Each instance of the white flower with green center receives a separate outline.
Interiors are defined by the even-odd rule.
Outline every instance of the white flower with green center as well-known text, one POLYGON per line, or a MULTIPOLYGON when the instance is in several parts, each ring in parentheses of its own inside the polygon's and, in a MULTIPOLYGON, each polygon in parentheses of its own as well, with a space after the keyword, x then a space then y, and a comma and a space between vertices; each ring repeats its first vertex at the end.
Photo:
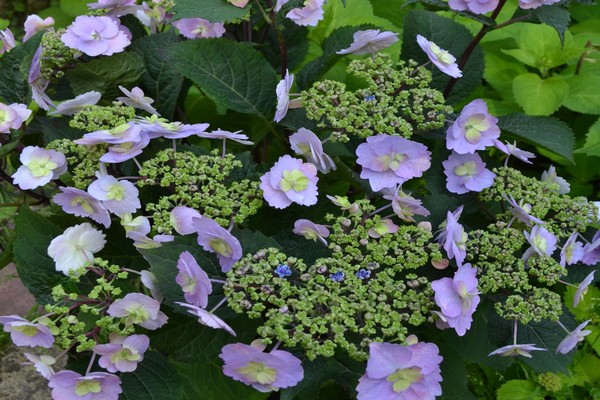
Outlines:
POLYGON ((106 344, 98 344, 94 347, 93 352, 101 356, 98 362, 101 367, 112 373, 121 372, 132 372, 137 368, 137 364, 143 360, 145 351, 149 348, 149 338, 145 335, 133 335, 126 337, 115 335, 110 335, 110 343, 106 344))
POLYGON ((63 234, 53 239, 48 248, 48 255, 54 260, 56 270, 62 272, 66 275, 77 274, 88 262, 92 262, 95 254, 104 248, 106 241, 103 233, 95 229, 88 223, 83 223, 66 229, 63 234))
POLYGON ((32 112, 31 110, 27 109, 27 105, 15 103, 8 105, 6 105, 0 102, 0 133, 9 133, 11 129, 19 129, 26 120, 28 119, 32 112))
POLYGON ((96 172, 98 179, 90 184, 88 188, 88 193, 98 200, 111 212, 117 215, 122 215, 128 213, 135 213, 141 206, 139 199, 139 191, 131 182, 124 180, 118 180, 112 176, 106 174, 102 172, 96 172))
POLYGON ((524 254, 521 258, 526 261, 531 255, 536 254, 544 256, 551 256, 556 248, 557 239, 556 236, 540 225, 535 225, 530 232, 525 231, 523 232, 527 240, 531 246, 524 254))
POLYGON ((33 189, 44 185, 57 178, 67 170, 66 159, 62 153, 52 150, 46 150, 36 146, 29 146, 24 148, 20 156, 20 160, 22 164, 16 172, 12 175, 13 183, 17 185, 24 190, 33 189))
POLYGON ((164 313, 160 311, 160 303, 150 297, 140 293, 129 293, 123 298, 118 300, 111 304, 107 311, 108 315, 115 317, 119 317, 124 318, 125 325, 131 325, 135 324, 150 330, 156 329, 165 324, 168 318, 164 313))
POLYGON ((67 370, 63 370, 53 375, 50 379, 48 385, 52 390, 52 398, 57 399, 72 400, 76 399, 95 400, 118 400, 120 392, 122 394, 121 381, 118 376, 104 372, 95 372, 89 373, 83 376, 73 371, 67 370))

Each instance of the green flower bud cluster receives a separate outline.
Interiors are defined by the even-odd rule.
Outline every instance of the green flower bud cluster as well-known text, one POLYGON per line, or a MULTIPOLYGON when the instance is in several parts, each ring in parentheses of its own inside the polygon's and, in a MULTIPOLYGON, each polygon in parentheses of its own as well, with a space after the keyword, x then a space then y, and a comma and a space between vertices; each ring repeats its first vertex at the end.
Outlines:
POLYGON ((318 127, 334 130, 330 140, 345 142, 353 135, 363 139, 381 133, 409 138, 415 132, 439 129, 444 126, 447 114, 452 113, 452 108, 446 105, 442 93, 430 87, 431 72, 423 68, 418 68, 416 62, 411 61, 407 64, 403 61, 394 62, 387 54, 378 54, 373 58, 365 58, 352 61, 346 71, 366 81, 366 87, 353 92, 348 90, 343 83, 327 80, 317 82, 309 90, 301 92, 301 103, 305 107, 308 118, 319 122, 318 127))
POLYGON ((138 187, 155 186, 164 188, 157 202, 147 202, 146 209, 154 218, 154 227, 161 233, 171 233, 170 211, 176 206, 184 205, 195 209, 226 227, 233 221, 239 224, 258 211, 263 202, 258 180, 242 179, 233 179, 233 174, 243 167, 243 163, 230 153, 221 158, 217 149, 210 154, 199 155, 186 151, 176 152, 172 149, 166 149, 157 153, 155 157, 143 163, 140 175, 145 178, 137 182, 138 187))
POLYGON ((500 316, 508 320, 516 320, 525 325, 532 321, 537 322, 544 320, 558 321, 562 313, 562 300, 560 295, 546 288, 535 287, 527 293, 515 293, 508 296, 505 301, 495 303, 495 310, 500 316))
POLYGON ((550 372, 545 372, 547 373, 542 373, 537 376, 537 381, 539 385, 543 387, 546 391, 551 392, 559 392, 562 388, 562 384, 560 375, 550 372))
POLYGON ((44 322, 52 332, 58 345, 67 350, 74 346, 77 352, 89 351, 96 345, 96 338, 100 335, 108 337, 112 333, 123 335, 133 333, 133 327, 121 327, 118 319, 106 315, 106 307, 115 299, 122 296, 122 290, 118 281, 128 279, 128 273, 121 270, 119 266, 109 264, 106 260, 95 258, 90 268, 100 275, 95 280, 91 280, 91 273, 77 277, 71 277, 72 282, 67 288, 60 284, 52 288, 52 297, 55 303, 44 305, 45 311, 51 314, 44 322))
POLYGON ((385 234, 378 238, 373 237, 373 229, 381 219, 378 215, 372 217, 367 214, 375 209, 367 200, 360 200, 356 203, 365 214, 342 216, 329 215, 325 218, 331 222, 331 233, 328 238, 332 256, 317 259, 308 267, 303 260, 287 256, 284 252, 274 248, 265 249, 243 258, 229 271, 224 289, 230 308, 239 313, 245 313, 251 318, 263 317, 264 323, 257 331, 262 337, 281 341, 290 347, 299 346, 304 348, 309 359, 319 356, 332 357, 337 349, 342 349, 355 359, 367 360, 367 345, 373 341, 396 340, 402 343, 409 333, 409 325, 418 326, 426 321, 434 305, 432 301, 433 293, 429 280, 419 273, 419 268, 428 267, 431 261, 443 258, 438 245, 432 242, 432 233, 413 225, 401 226, 396 233, 385 234), (283 270, 292 271, 289 276, 279 273, 283 270))
MULTIPOLYGON (((73 182, 73 186, 84 191, 95 178, 95 172, 98 170, 99 160, 106 152, 107 145, 103 144, 89 146, 79 145, 68 139, 58 139, 49 143, 45 148, 59 151, 65 155, 68 166, 68 171, 73 182)), ((61 179, 68 180, 64 175, 61 179)))
POLYGON ((112 106, 84 105, 80 111, 74 114, 69 124, 71 127, 91 132, 102 130, 108 130, 127 123, 133 120, 136 115, 134 107, 126 106, 119 102, 114 102, 112 106))
POLYGON ((48 30, 43 34, 41 42, 42 51, 40 59, 40 75, 46 79, 61 78, 64 74, 63 68, 69 63, 73 61, 76 50, 70 48, 65 45, 60 38, 67 31, 64 29, 60 29, 58 30, 48 30))

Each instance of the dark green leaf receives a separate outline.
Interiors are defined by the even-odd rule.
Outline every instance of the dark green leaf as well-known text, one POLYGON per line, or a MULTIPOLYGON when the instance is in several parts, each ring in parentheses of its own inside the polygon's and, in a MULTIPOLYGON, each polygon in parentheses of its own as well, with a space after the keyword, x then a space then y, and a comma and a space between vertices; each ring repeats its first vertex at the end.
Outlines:
POLYGON ((51 302, 51 292, 53 287, 59 284, 71 286, 70 280, 63 274, 56 271, 54 261, 48 256, 47 250, 51 240, 63 233, 62 229, 53 224, 45 218, 31 211, 26 205, 19 209, 19 213, 15 221, 16 227, 16 234, 13 244, 13 250, 18 272, 23 283, 40 304, 46 304, 51 302))
MULTIPOLYGON (((467 28, 452 19, 440 16, 432 12, 420 10, 414 10, 406 14, 403 34, 402 53, 402 60, 414 59, 421 65, 429 60, 427 56, 417 43, 416 36, 420 34, 447 51, 459 61, 473 37, 467 28)), ((464 68, 462 68, 463 75, 457 82, 447 99, 448 103, 455 104, 468 97, 480 84, 483 74, 483 52, 480 46, 476 46, 464 68)), ((451 78, 440 71, 435 66, 430 65, 433 75, 432 86, 443 91, 451 78)))
MULTIPOLYGON (((279 29, 286 47, 287 68, 291 71, 299 66, 304 60, 309 48, 309 41, 307 38, 308 30, 306 27, 300 26, 288 19, 284 19, 279 29)), ((280 46, 277 33, 275 29, 269 29, 268 41, 259 47, 260 50, 271 63, 277 72, 281 70, 281 57, 280 46)))
POLYGON ((265 116, 273 111, 276 100, 275 90, 278 80, 274 70, 260 53, 244 44, 225 39, 202 39, 182 42, 173 46, 170 55, 170 59, 176 69, 194 82, 212 99, 235 111, 265 116))
POLYGON ((549 25, 556 29, 562 43, 564 44, 564 36, 570 22, 570 16, 569 11, 560 4, 553 4, 542 7, 539 7, 532 10, 531 11, 536 18, 542 23, 549 25))
POLYGON ((11 141, 5 144, 0 147, 0 158, 3 158, 10 153, 19 145, 20 141, 20 136, 15 136, 11 141))
POLYGON ((4 55, 0 61, 0 98, 5 104, 16 103, 28 103, 29 84, 28 83, 28 74, 32 59, 40 44, 42 33, 40 32, 31 38, 26 42, 14 48, 4 55))
POLYGON ((173 31, 145 37, 133 43, 132 49, 143 59, 145 67, 145 71, 142 77, 142 88, 147 96, 155 100, 154 106, 163 118, 171 119, 174 113, 177 103, 178 98, 182 90, 184 78, 182 74, 172 66, 168 59, 167 50, 180 41, 179 36, 173 31))
POLYGON ((119 84, 124 87, 130 89, 138 83, 144 72, 143 60, 134 52, 122 52, 109 57, 105 57, 97 58, 87 63, 78 64, 76 68, 66 74, 71 84, 75 95, 84 93, 90 91, 99 91, 105 100, 112 101, 118 96, 122 96, 122 92, 118 88, 119 84))
POLYGON ((124 400, 174 400, 179 399, 181 395, 182 385, 176 369, 168 360, 158 353, 149 351, 145 353, 144 359, 137 367, 135 371, 127 373, 121 375, 123 392, 120 397, 124 400))
POLYGON ((458 348, 451 347, 444 343, 440 343, 440 352, 443 357, 443 360, 440 366, 443 379, 441 383, 444 399, 453 400, 475 400, 476 398, 468 389, 467 384, 468 380, 467 375, 467 370, 458 348))
POLYGON ((567 124, 555 118, 549 117, 535 117, 516 113, 499 118, 498 126, 503 130, 507 131, 511 136, 519 140, 538 146, 562 156, 573 162, 574 134, 567 124))
POLYGON ((211 22, 230 22, 241 19, 247 14, 250 7, 240 8, 233 5, 225 0, 178 0, 173 10, 175 13, 173 20, 176 20, 184 18, 201 18, 209 20, 211 22))
POLYGON ((83 131, 69 126, 69 120, 65 118, 53 118, 36 116, 30 124, 25 128, 27 133, 37 133, 41 132, 43 134, 44 142, 48 143, 54 140, 66 138, 67 139, 75 140, 80 138, 86 133, 83 131))
POLYGON ((327 365, 326 359, 319 357, 312 361, 304 361, 302 364, 304 371, 304 378, 299 384, 294 387, 282 390, 280 400, 293 400, 297 398, 301 400, 318 398, 321 383, 330 378, 325 373, 327 365))

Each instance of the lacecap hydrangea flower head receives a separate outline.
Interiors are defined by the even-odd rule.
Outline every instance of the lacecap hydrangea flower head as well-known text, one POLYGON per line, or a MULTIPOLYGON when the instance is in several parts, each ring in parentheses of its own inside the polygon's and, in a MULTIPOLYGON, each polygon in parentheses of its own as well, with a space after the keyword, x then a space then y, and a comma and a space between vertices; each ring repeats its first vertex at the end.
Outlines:
POLYGON ((131 33, 128 28, 120 24, 120 21, 114 17, 104 16, 78 16, 72 24, 67 27, 67 31, 60 37, 65 45, 73 49, 78 50, 91 57, 102 55, 109 56, 124 51, 125 48, 131 44, 131 33))
POLYGON ((285 155, 280 157, 273 167, 264 175, 260 179, 260 189, 262 189, 264 197, 270 206, 281 209, 285 208, 294 203, 306 206, 316 205, 318 192, 317 184, 318 180, 317 173, 317 168, 312 164, 303 162, 288 155, 285 155))

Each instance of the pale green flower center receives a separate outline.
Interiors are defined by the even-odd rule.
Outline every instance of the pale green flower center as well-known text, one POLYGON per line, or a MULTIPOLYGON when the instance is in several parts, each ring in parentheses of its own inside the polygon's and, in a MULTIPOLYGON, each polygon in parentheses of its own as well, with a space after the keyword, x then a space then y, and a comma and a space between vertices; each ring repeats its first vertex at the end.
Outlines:
POLYGON ((93 380, 83 380, 78 382, 77 382, 75 387, 75 391, 78 396, 84 396, 90 393, 101 393, 101 385, 99 381, 93 380))
POLYGON ((273 368, 268 367, 264 364, 259 362, 250 362, 245 366, 237 370, 249 380, 253 382, 257 382, 264 385, 268 385, 274 383, 277 375, 277 371, 273 368))
POLYGON ((188 293, 193 292, 196 286, 197 282, 196 280, 192 279, 192 277, 188 276, 187 275, 186 280, 182 288, 183 292, 188 293))
POLYGON ((392 382, 393 386, 393 392, 399 393, 405 390, 410 387, 410 385, 423 379, 423 375, 421 373, 421 369, 417 367, 413 367, 409 368, 399 369, 393 373, 389 375, 386 379, 388 382, 392 382))
POLYGON ((5 122, 7 119, 7 114, 9 114, 5 111, 0 109, 0 122, 5 122))
POLYGON ((455 60, 453 56, 447 51, 440 48, 440 47, 433 43, 430 44, 430 49, 437 59, 444 64, 450 64, 454 62, 455 60))
POLYGON ((119 137, 122 136, 122 133, 128 130, 131 127, 127 124, 122 124, 108 131, 113 136, 119 137))
POLYGON ((463 164, 458 166, 454 169, 454 173, 458 176, 471 176, 475 175, 476 171, 476 163, 473 161, 468 161, 463 164))
POLYGON ((93 213, 93 209, 89 202, 85 199, 80 197, 76 197, 72 199, 71 204, 73 206, 81 206, 82 209, 88 213, 92 214, 93 213))
POLYGON ((24 335, 29 337, 33 337, 34 336, 38 333, 38 329, 34 326, 28 325, 24 325, 22 326, 14 326, 13 325, 12 330, 19 332, 24 335))
POLYGON ((373 228, 377 234, 382 235, 389 233, 388 224, 382 221, 379 221, 373 228))
POLYGON ((132 351, 132 350, 127 348, 123 348, 123 349, 115 353, 110 357, 111 361, 113 364, 117 362, 122 360, 131 361, 139 361, 141 358, 140 354, 136 351, 132 351))
POLYGON ((533 246, 540 250, 541 252, 546 253, 547 246, 547 242, 545 238, 541 235, 535 235, 532 240, 533 244, 533 246))
POLYGON ((232 250, 231 248, 224 240, 220 238, 215 238, 217 239, 213 239, 209 240, 209 246, 218 254, 224 257, 229 258, 232 256, 232 250))
POLYGON ((149 314, 147 310, 140 304, 130 306, 126 309, 129 315, 128 320, 135 324, 143 323, 149 319, 149 314))
POLYGON ((280 189, 286 192, 290 190, 294 190, 296 192, 300 192, 306 189, 309 183, 309 178, 299 169, 292 170, 286 170, 282 172, 283 177, 280 182, 280 189))
POLYGON ((115 200, 119 201, 123 200, 125 193, 125 188, 121 185, 117 183, 118 184, 115 184, 111 185, 106 195, 107 199, 110 200, 115 200))
POLYGON ((310 146, 306 143, 298 143, 297 146, 300 154, 302 155, 310 153, 310 146))
POLYGON ((46 176, 52 173, 52 171, 58 167, 57 163, 53 161, 47 156, 42 157, 37 159, 32 160, 27 164, 27 168, 31 171, 32 176, 37 178, 41 177, 46 176))
POLYGON ((480 140, 483 132, 489 129, 490 125, 483 114, 476 114, 470 117, 469 117, 465 126, 465 137, 468 142, 474 144, 478 143, 480 140))
POLYGON ((394 171, 398 170, 402 163, 406 158, 406 154, 398 154, 391 152, 393 153, 386 154, 378 157, 377 162, 382 164, 382 165, 388 167, 386 168, 394 171))

